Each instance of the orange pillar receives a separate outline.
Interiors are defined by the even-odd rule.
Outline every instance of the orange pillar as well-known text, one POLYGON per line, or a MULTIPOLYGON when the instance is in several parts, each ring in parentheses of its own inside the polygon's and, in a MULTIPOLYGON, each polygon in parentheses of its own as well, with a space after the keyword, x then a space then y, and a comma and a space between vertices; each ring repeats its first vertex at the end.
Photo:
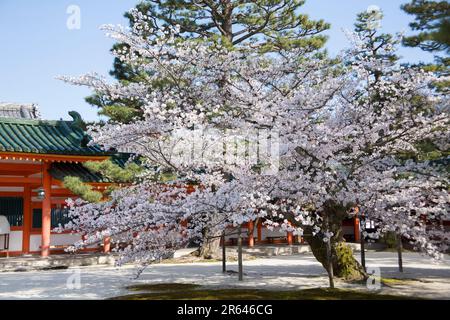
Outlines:
POLYGON ((292 232, 287 232, 287 241, 288 245, 292 245, 293 243, 293 236, 292 232))
POLYGON ((254 247, 254 224, 253 220, 251 222, 250 220, 248 224, 249 240, 249 244, 248 242, 249 247, 254 247))
POLYGON ((111 238, 109 237, 105 237, 103 241, 103 252, 105 253, 109 253, 111 249, 111 238))
MULTIPOLYGON (((293 233, 291 232, 287 232, 287 244, 289 245, 293 245, 293 233)), ((288 222, 290 226, 292 224, 288 222)))
POLYGON ((45 193, 45 197, 42 203, 42 230, 41 253, 41 257, 48 257, 50 253, 50 246, 51 224, 51 176, 48 171, 50 167, 49 163, 45 163, 43 167, 43 188, 45 193))
POLYGON ((32 217, 31 200, 32 202, 31 195, 31 188, 29 185, 25 185, 24 187, 23 206, 23 228, 22 247, 22 251, 24 254, 28 254, 30 250, 30 233, 32 225, 32 217))
POLYGON ((355 242, 358 242, 360 239, 360 222, 359 218, 355 217, 354 220, 354 234, 355 242))

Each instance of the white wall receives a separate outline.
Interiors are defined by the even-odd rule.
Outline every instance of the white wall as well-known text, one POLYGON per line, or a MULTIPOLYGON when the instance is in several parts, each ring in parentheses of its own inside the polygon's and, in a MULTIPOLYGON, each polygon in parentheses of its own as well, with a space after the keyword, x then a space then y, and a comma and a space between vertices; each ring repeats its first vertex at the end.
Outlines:
MULTIPOLYGON (((50 241, 50 246, 65 245, 71 245, 80 240, 81 238, 79 234, 51 234, 50 241)), ((40 251, 41 241, 41 235, 39 234, 32 234, 30 237, 30 251, 40 251)))
MULTIPOLYGON (((22 235, 23 237, 22 231, 11 231, 10 236, 9 247, 9 251, 22 251, 22 235)), ((2 234, 0 237, 0 248, 3 249, 4 243, 4 237, 2 234)))
MULTIPOLYGON (((226 236, 225 237, 226 241, 230 240, 232 238, 236 238, 238 237, 237 228, 227 228, 226 232, 226 236)), ((247 232, 248 232, 247 228, 242 228, 241 231, 242 237, 246 238, 247 236, 247 232)))
POLYGON ((40 251, 41 241, 41 236, 39 233, 38 235, 34 234, 32 235, 30 235, 30 251, 40 251))
POLYGON ((287 236, 287 232, 280 229, 282 228, 279 227, 274 227, 273 230, 269 230, 267 227, 266 229, 263 225, 262 232, 262 240, 263 240, 268 237, 285 237, 287 236))
MULTIPOLYGON (((287 235, 286 231, 282 231, 281 228, 277 227, 272 230, 267 229, 263 224, 262 228, 261 233, 262 240, 264 240, 268 237, 286 237, 287 235)), ((229 240, 231 238, 237 238, 237 229, 233 229, 229 228, 228 230, 227 228, 227 233, 233 233, 233 235, 227 235, 225 240, 229 240)), ((253 234, 256 240, 258 234, 257 229, 258 231, 256 224, 254 227, 253 234)), ((243 237, 247 237, 247 231, 249 231, 245 228, 242 228, 242 235, 243 237)))

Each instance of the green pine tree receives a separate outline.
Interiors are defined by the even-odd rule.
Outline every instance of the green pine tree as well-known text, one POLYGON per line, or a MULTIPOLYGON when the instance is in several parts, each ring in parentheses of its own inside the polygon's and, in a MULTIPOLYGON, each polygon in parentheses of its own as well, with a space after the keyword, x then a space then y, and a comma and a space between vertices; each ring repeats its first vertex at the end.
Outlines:
POLYGON ((355 24, 355 31, 358 35, 367 45, 365 52, 361 52, 360 58, 365 58, 369 56, 383 62, 382 68, 376 67, 368 71, 374 76, 376 83, 383 76, 383 72, 398 61, 399 57, 393 52, 393 47, 400 42, 392 34, 382 33, 380 32, 380 28, 383 17, 383 12, 380 10, 375 10, 372 12, 365 11, 358 14, 355 24))
POLYGON ((420 32, 412 36, 406 37, 404 40, 404 46, 418 47, 425 51, 434 52, 443 52, 448 54, 450 47, 450 4, 447 0, 441 1, 414 0, 410 3, 402 5, 402 9, 407 13, 415 16, 414 22, 410 23, 410 27, 414 30, 420 32))
MULTIPOLYGON (((395 37, 390 34, 380 32, 380 28, 383 17, 383 13, 379 11, 374 12, 363 12, 357 15, 357 19, 355 25, 355 31, 368 45, 363 52, 354 59, 363 59, 369 56, 383 62, 379 65, 369 70, 371 75, 376 79, 371 84, 375 86, 382 77, 388 75, 391 69, 399 59, 393 50, 400 42, 400 37, 395 37)), ((403 159, 413 159, 417 161, 430 160, 438 160, 448 156, 448 151, 444 151, 440 150, 428 140, 425 140, 416 146, 419 153, 405 153, 398 156, 403 159)), ((423 96, 417 95, 414 100, 423 112, 429 112, 432 107, 423 96)), ((382 111, 383 103, 388 97, 382 98, 375 88, 371 90, 372 96, 366 98, 380 105, 380 112, 382 111)), ((420 67, 415 65, 404 65, 405 68, 415 68, 420 67)))
POLYGON ((85 168, 94 173, 101 176, 104 180, 111 183, 110 187, 104 192, 97 191, 90 185, 78 177, 70 176, 65 177, 63 181, 64 186, 72 192, 72 193, 89 202, 101 202, 110 192, 124 184, 128 184, 134 182, 142 171, 142 167, 134 162, 125 163, 124 165, 120 165, 111 159, 103 161, 89 161, 82 164, 85 168))
MULTIPOLYGON (((447 76, 450 74, 450 59, 448 56, 450 48, 450 4, 447 0, 441 1, 414 0, 410 3, 402 5, 402 9, 407 13, 415 16, 415 20, 410 25, 411 29, 418 32, 414 35, 403 38, 403 44, 408 47, 416 47, 435 54, 435 64, 421 64, 421 67, 426 70, 435 72, 440 75, 447 76)), ((440 90, 447 91, 450 85, 450 81, 442 81, 436 82, 436 87, 440 90)))
MULTIPOLYGON (((450 75, 450 59, 448 56, 450 49, 450 3, 447 1, 414 0, 410 3, 402 5, 402 9, 407 13, 415 16, 414 21, 408 25, 418 34, 403 38, 403 45, 409 47, 419 48, 425 51, 430 52, 435 54, 435 64, 420 64, 419 66, 425 70, 434 72, 442 76, 446 76, 450 75)), ((421 152, 418 160, 428 160, 437 161, 450 155, 450 150, 440 150, 429 141, 424 141, 417 147, 421 152)), ((450 81, 439 81, 436 85, 437 90, 447 91, 450 85, 450 81)), ((417 97, 418 103, 422 103, 421 97, 417 97)))
MULTIPOLYGON (((323 48, 327 38, 321 33, 328 29, 329 25, 322 20, 314 21, 306 15, 299 12, 304 4, 305 0, 223 0, 219 1, 209 0, 166 0, 160 1, 146 0, 135 6, 139 11, 150 17, 148 21, 151 28, 180 27, 180 38, 187 39, 212 40, 233 48, 256 50, 263 52, 274 52, 295 47, 302 48, 308 53, 323 48)), ((89 103, 99 108, 99 114, 107 116, 111 120, 125 123, 141 115, 140 106, 136 102, 119 100, 107 101, 95 94, 85 99, 89 103)), ((110 74, 123 83, 129 83, 138 82, 141 78, 141 72, 115 58, 112 70, 110 74)), ((125 14, 131 26, 135 23, 133 15, 125 14)), ((114 45, 112 50, 123 49, 124 44, 119 43, 114 45)))

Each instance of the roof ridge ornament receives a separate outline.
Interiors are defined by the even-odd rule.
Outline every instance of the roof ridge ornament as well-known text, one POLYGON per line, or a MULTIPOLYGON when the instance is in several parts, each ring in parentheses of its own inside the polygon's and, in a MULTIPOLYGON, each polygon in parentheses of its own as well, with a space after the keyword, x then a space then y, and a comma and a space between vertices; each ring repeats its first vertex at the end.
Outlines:
POLYGON ((77 111, 69 111, 69 115, 73 118, 71 125, 72 127, 76 127, 80 129, 82 132, 83 136, 80 142, 80 146, 83 148, 89 147, 88 146, 91 139, 86 132, 87 128, 87 126, 85 122, 77 111))
POLYGON ((84 131, 86 130, 86 124, 84 120, 82 118, 80 114, 76 111, 69 111, 68 113, 72 118, 72 124, 70 125, 78 127, 84 131))

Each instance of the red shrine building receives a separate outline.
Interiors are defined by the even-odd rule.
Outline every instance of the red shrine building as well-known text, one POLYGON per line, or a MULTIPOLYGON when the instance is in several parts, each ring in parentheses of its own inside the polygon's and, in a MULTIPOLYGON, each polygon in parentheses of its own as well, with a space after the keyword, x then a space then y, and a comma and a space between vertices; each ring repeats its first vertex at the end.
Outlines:
POLYGON ((67 222, 67 212, 65 208, 65 200, 70 197, 75 197, 68 189, 64 188, 62 181, 66 175, 79 177, 85 182, 100 190, 107 188, 109 184, 98 175, 91 172, 83 166, 83 162, 90 161, 101 161, 109 158, 113 155, 103 151, 99 147, 87 145, 87 139, 81 126, 82 121, 78 113, 71 111, 72 121, 52 121, 40 119, 37 107, 33 105, 2 104, 0 106, 0 216, 5 216, 9 223, 9 234, 0 234, 0 255, 5 255, 7 246, 8 255, 35 254, 41 254, 44 258, 52 252, 61 251, 63 247, 81 239, 79 235, 68 233, 57 233, 51 232, 54 228, 67 222))
MULTIPOLYGON (((46 257, 53 253, 64 253, 64 248, 79 240, 81 235, 70 233, 55 233, 53 229, 68 222, 67 212, 65 202, 67 198, 77 198, 63 184, 64 177, 69 176, 79 177, 82 181, 101 191, 110 185, 104 178, 84 167, 83 163, 87 161, 100 161, 112 158, 115 163, 122 165, 126 162, 116 155, 103 151, 100 147, 88 145, 88 138, 83 130, 83 123, 79 113, 69 112, 73 120, 42 120, 36 105, 23 105, 0 103, 0 218, 9 223, 7 233, 1 229, 5 229, 0 220, 0 256, 10 255, 37 254, 46 257)), ((303 241, 290 234, 279 230, 269 230, 261 224, 248 223, 244 228, 250 231, 244 241, 249 246, 261 244, 295 244, 303 241)), ((359 222, 355 219, 344 222, 344 232, 349 241, 357 241, 359 237, 359 222)), ((92 251, 109 251, 109 243, 85 249, 92 251)), ((226 243, 233 245, 236 239, 228 236, 226 243)))

